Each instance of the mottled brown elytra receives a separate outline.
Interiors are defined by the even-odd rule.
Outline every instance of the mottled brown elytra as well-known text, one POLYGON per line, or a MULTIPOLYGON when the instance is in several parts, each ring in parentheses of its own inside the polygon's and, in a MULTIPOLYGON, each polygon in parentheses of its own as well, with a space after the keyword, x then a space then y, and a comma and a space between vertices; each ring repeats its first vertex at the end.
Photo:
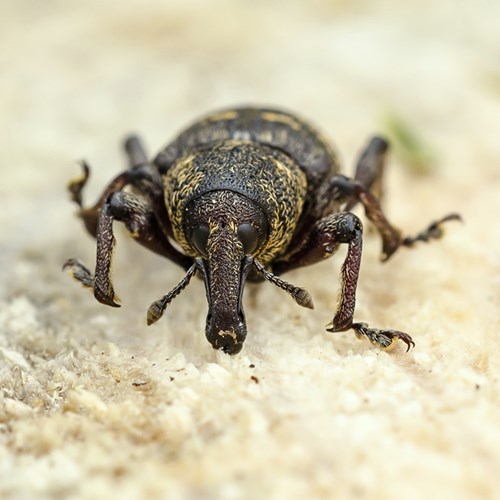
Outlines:
POLYGON ((382 257, 385 261, 400 247, 441 237, 443 222, 461 218, 456 214, 451 214, 435 222, 415 237, 404 237, 386 219, 379 202, 381 181, 388 144, 382 137, 373 138, 360 157, 353 180, 340 174, 338 160, 331 146, 312 126, 294 115, 273 109, 243 108, 222 111, 207 116, 186 129, 150 162, 137 136, 131 136, 124 143, 130 167, 113 179, 95 205, 86 209, 82 203, 81 193, 88 179, 89 167, 83 162, 83 176, 68 185, 73 199, 80 206, 79 215, 87 229, 97 240, 96 266, 94 275, 78 260, 72 258, 64 265, 80 283, 93 290, 96 299, 103 304, 118 307, 110 276, 111 261, 114 244, 113 221, 122 221, 138 243, 184 268, 187 274, 171 291, 150 306, 147 316, 148 325, 156 322, 163 314, 168 304, 185 288, 197 272, 204 280, 208 305, 205 335, 213 347, 234 355, 241 350, 247 333, 241 298, 246 280, 271 282, 289 293, 299 305, 312 309, 313 303, 308 292, 277 277, 292 269, 313 264, 333 255, 341 243, 347 245, 347 255, 341 270, 340 289, 336 314, 327 329, 333 332, 351 330, 383 348, 388 348, 399 338, 409 349, 415 342, 404 332, 371 328, 365 323, 354 322, 355 298, 362 248, 362 222, 350 211, 359 202, 382 238, 382 257), (182 251, 173 246, 172 241, 176 242, 182 251))

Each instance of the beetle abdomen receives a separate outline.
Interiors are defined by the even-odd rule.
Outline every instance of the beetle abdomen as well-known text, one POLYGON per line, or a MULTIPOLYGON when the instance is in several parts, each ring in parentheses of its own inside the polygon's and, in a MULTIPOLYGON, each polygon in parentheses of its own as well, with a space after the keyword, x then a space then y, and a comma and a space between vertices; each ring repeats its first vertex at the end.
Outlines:
POLYGON ((263 263, 269 262, 277 255, 284 251, 290 242, 298 220, 301 214, 307 188, 306 176, 297 163, 280 150, 261 144, 250 142, 232 140, 219 142, 191 149, 188 153, 181 157, 169 168, 164 177, 166 205, 172 225, 174 236, 187 254, 194 256, 194 252, 187 240, 184 227, 184 217, 191 201, 211 191, 228 190, 243 195, 258 205, 268 217, 269 234, 266 242, 259 250, 259 257, 263 263))

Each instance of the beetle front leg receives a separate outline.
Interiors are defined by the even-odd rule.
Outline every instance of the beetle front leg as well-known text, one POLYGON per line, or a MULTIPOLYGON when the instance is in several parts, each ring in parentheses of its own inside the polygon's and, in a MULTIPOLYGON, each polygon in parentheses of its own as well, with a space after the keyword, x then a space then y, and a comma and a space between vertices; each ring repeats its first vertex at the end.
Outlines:
POLYGON ((115 243, 113 232, 113 222, 116 220, 124 223, 130 233, 137 242, 158 254, 166 257, 183 267, 188 268, 191 263, 191 259, 185 256, 172 247, 163 233, 154 213, 147 204, 131 194, 120 191, 111 194, 99 212, 96 232, 97 246, 95 276, 79 261, 71 259, 64 265, 64 269, 70 269, 74 278, 88 288, 92 288, 96 299, 101 303, 115 307, 119 307, 110 277, 113 251, 115 243))
POLYGON ((96 299, 101 303, 114 307, 120 307, 115 294, 110 277, 112 254, 115 242, 112 225, 113 221, 112 208, 108 200, 99 211, 96 232, 97 246, 95 275, 81 262, 76 259, 69 259, 63 266, 63 270, 70 270, 73 278, 80 282, 83 286, 92 290, 96 299))
POLYGON ((123 191, 119 191, 111 195, 101 211, 106 210, 100 219, 106 220, 108 210, 113 219, 124 223, 130 235, 140 244, 157 254, 167 258, 187 270, 192 264, 192 259, 183 254, 179 251, 171 244, 166 236, 155 212, 150 204, 131 194, 123 191))
POLYGON ((97 251, 95 276, 79 259, 69 259, 63 266, 63 270, 69 270, 73 278, 87 288, 93 291, 95 298, 102 303, 114 307, 119 307, 110 278, 111 263, 112 253, 115 242, 112 227, 113 218, 110 212, 109 203, 105 203, 98 214, 98 221, 96 226, 97 251))
POLYGON ((385 349, 390 348, 398 338, 402 340, 409 348, 415 345, 409 334, 394 330, 384 330, 371 328, 365 323, 357 323, 353 321, 356 299, 356 292, 362 253, 362 236, 363 232, 362 223, 356 215, 348 212, 344 212, 326 217, 315 224, 304 246, 286 262, 277 263, 274 268, 276 272, 282 272, 294 268, 312 264, 329 257, 335 252, 340 244, 347 244, 348 248, 346 257, 341 270, 340 290, 336 313, 333 320, 327 327, 327 331, 338 332, 353 329, 357 336, 365 336, 373 343, 385 349))

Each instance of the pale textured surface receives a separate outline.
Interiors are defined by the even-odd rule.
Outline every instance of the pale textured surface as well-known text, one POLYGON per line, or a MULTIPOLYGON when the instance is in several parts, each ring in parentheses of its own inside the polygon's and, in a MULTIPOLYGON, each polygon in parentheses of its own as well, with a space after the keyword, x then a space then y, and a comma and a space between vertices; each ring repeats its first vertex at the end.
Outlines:
POLYGON ((498 221, 500 178, 500 61, 499 3, 442 1, 328 2, 122 2, 118 3, 43 1, 2 2, 0 61, 1 182, 0 249, 0 497, 5 498, 323 498, 411 499, 424 498, 498 498, 500 466, 500 230, 498 221), (114 282, 124 305, 120 311, 103 307, 59 270, 63 261, 75 255, 92 264, 94 243, 85 235, 64 192, 64 185, 78 170, 75 160, 84 156, 95 168, 89 192, 91 199, 124 164, 118 145, 125 132, 140 130, 153 153, 193 118, 216 107, 242 103, 266 103, 296 110, 314 121, 334 140, 349 171, 360 147, 388 112, 402 115, 424 136, 437 157, 438 169, 431 175, 417 177, 392 158, 387 180, 387 211, 395 224, 412 232, 453 209, 462 212, 466 225, 451 224, 444 241, 399 252, 387 265, 378 264, 379 240, 367 235, 356 318, 411 332, 418 346, 408 355, 399 347, 389 355, 348 333, 328 335, 323 327, 332 317, 341 257, 286 277, 311 291, 316 311, 301 310, 283 293, 267 284, 246 295, 250 334, 242 354, 232 358, 213 352, 202 334, 206 307, 202 283, 193 283, 153 328, 145 325, 146 308, 181 278, 181 271, 129 242, 120 231, 114 282))

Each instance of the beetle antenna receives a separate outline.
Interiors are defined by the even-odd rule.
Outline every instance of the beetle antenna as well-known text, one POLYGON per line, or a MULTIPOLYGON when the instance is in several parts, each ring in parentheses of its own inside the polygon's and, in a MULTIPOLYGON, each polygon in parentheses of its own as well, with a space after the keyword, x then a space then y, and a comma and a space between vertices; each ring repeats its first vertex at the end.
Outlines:
POLYGON ((272 273, 266 270, 262 264, 254 259, 253 262, 255 268, 258 274, 268 281, 272 283, 290 294, 297 304, 305 308, 314 309, 312 298, 308 291, 303 288, 297 287, 281 279, 272 273))
POLYGON ((179 283, 168 293, 161 298, 151 304, 147 312, 147 324, 148 326, 156 322, 161 318, 169 303, 184 290, 196 272, 196 265, 194 264, 188 269, 187 273, 179 283))

